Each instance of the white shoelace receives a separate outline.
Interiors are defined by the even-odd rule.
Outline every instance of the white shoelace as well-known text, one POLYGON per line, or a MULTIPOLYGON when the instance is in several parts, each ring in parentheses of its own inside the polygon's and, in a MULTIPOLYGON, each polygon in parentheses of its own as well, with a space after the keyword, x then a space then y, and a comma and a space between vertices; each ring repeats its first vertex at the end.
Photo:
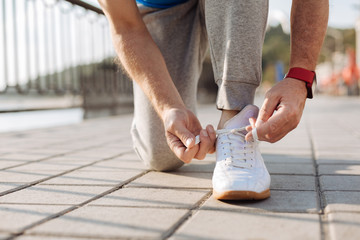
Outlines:
MULTIPOLYGON (((227 132, 231 132, 231 134, 233 130, 233 132, 240 131, 238 132, 246 130, 245 129, 245 127, 242 128, 230 129, 231 130, 227 129, 224 129, 216 130, 216 135, 217 135, 227 132)), ((255 142, 259 141, 256 128, 253 128, 252 131, 253 138, 255 142)), ((195 145, 199 143, 200 143, 200 135, 197 135, 195 138, 195 145)))
MULTIPOLYGON (((229 151, 231 156, 227 156, 225 160, 227 165, 230 165, 235 167, 244 168, 252 168, 252 162, 255 149, 254 148, 258 141, 256 129, 255 127, 252 131, 254 142, 246 142, 245 137, 244 131, 246 131, 245 127, 240 128, 229 129, 221 129, 216 131, 218 138, 221 142, 220 143, 223 147, 224 152, 225 156, 229 151), (235 140, 242 142, 242 147, 232 145, 235 140), (228 137, 227 139, 223 138, 226 134, 228 137), (236 138, 231 135, 237 135, 236 138)), ((200 136, 198 135, 195 140, 195 144, 198 144, 200 141, 200 136)))

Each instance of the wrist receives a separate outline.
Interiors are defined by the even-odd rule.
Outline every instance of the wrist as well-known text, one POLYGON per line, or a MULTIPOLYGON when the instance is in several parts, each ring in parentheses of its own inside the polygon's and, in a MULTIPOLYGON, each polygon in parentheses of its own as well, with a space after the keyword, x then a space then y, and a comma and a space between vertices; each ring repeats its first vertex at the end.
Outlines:
POLYGON ((301 98, 304 98, 304 101, 307 97, 307 88, 305 83, 297 79, 291 78, 287 77, 289 78, 286 78, 282 81, 287 81, 292 89, 296 90, 295 92, 297 96, 301 96, 301 98))
POLYGON ((177 104, 168 104, 165 106, 163 106, 159 112, 160 117, 164 123, 167 118, 167 116, 171 115, 171 113, 179 111, 187 111, 187 109, 185 105, 180 103, 175 103, 177 104))

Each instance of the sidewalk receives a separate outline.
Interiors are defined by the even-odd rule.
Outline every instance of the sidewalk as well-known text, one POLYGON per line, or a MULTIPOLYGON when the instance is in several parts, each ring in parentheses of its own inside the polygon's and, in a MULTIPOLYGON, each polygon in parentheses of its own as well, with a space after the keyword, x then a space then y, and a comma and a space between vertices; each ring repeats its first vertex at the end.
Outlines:
MULTIPOLYGON (((268 168, 272 176, 271 198, 258 202, 221 202, 211 198, 211 180, 215 157, 211 154, 203 161, 194 161, 176 172, 164 173, 149 171, 140 163, 132 149, 129 131, 132 115, 92 120, 76 125, 11 133, 0 133, 0 239, 40 240, 45 239, 199 239, 333 239, 360 239, 360 98, 342 98, 318 97, 307 102, 307 107, 302 120, 297 129, 276 144, 261 143, 261 148, 268 168)), ((199 113, 202 123, 216 124, 219 114, 213 106, 201 106, 199 113)))

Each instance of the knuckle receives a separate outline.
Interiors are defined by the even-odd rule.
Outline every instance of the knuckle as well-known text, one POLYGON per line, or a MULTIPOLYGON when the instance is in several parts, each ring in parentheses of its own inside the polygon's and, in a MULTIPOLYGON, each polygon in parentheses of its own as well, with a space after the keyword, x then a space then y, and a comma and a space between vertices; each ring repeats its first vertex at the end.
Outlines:
POLYGON ((265 97, 268 98, 272 98, 273 94, 271 90, 269 90, 265 93, 265 97))
POLYGON ((173 131, 175 129, 175 125, 176 125, 174 120, 169 120, 166 125, 166 127, 165 127, 167 131, 173 131))
POLYGON ((278 128, 278 124, 274 122, 273 122, 271 123, 270 124, 270 133, 271 135, 276 132, 277 132, 278 128))
POLYGON ((290 121, 288 120, 295 122, 297 122, 299 119, 298 114, 296 110, 292 110, 290 111, 289 111, 288 115, 288 119, 286 120, 290 121))
POLYGON ((271 116, 270 111, 268 109, 264 108, 263 107, 260 111, 260 114, 258 115, 267 117, 271 116))

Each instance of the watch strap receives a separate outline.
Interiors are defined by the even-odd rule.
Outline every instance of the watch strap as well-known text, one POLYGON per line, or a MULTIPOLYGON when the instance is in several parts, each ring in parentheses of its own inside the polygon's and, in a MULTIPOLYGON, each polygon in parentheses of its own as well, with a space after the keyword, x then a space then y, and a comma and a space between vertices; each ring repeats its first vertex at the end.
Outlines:
POLYGON ((305 82, 306 83, 307 93, 307 98, 311 98, 313 97, 312 88, 313 83, 316 75, 314 71, 310 71, 306 69, 297 67, 293 67, 295 68, 290 68, 288 74, 287 72, 286 78, 292 78, 300 80, 305 82))

